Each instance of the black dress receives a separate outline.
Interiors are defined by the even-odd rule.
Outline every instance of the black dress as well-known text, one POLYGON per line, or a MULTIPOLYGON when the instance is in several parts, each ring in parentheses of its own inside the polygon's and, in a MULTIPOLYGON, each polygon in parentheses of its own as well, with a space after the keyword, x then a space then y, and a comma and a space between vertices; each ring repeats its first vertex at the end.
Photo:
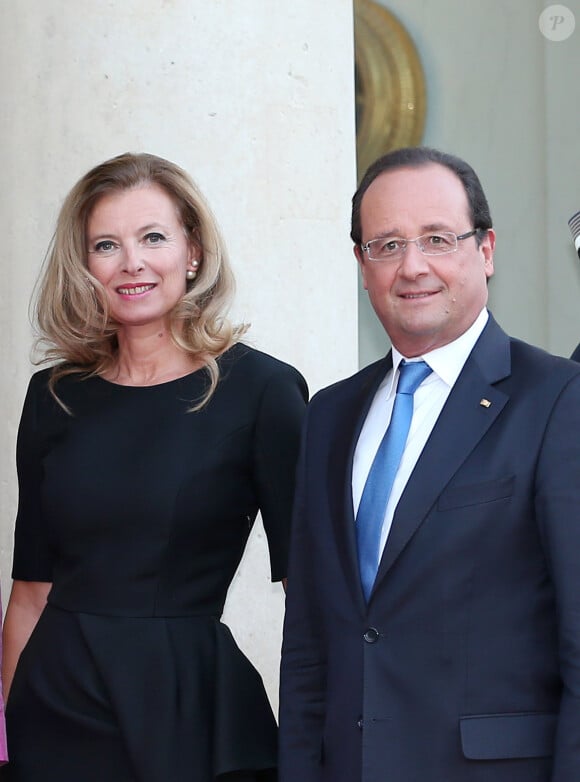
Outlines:
POLYGON ((73 414, 67 415, 47 390, 48 369, 33 375, 21 419, 17 452, 20 494, 15 536, 13 579, 53 582, 47 606, 18 662, 7 710, 10 763, 0 771, 0 779, 21 782, 204 782, 216 779, 275 779, 276 724, 259 675, 239 649, 220 618, 227 592, 258 510, 262 513, 269 546, 273 581, 284 578, 296 458, 307 391, 304 380, 294 368, 240 343, 219 358, 221 378, 212 400, 199 412, 187 412, 208 386, 205 370, 149 388, 121 386, 96 378, 67 377, 58 382, 57 393, 73 414))

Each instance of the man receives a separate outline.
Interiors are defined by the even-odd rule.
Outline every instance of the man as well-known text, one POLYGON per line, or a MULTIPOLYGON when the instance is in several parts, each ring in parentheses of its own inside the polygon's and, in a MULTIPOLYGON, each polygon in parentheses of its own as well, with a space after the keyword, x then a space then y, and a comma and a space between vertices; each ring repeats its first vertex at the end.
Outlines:
POLYGON ((285 620, 280 699, 280 781, 290 782, 579 782, 580 774, 580 366, 506 336, 486 309, 488 280, 492 275, 495 238, 487 201, 475 172, 464 161, 429 148, 393 151, 370 167, 353 199, 352 236, 366 291, 393 347, 386 358, 316 395, 308 411, 299 470, 285 620), (400 429, 403 414, 393 412, 400 394, 411 400, 410 425, 391 490, 378 511, 373 499, 387 481, 370 468, 390 421, 400 429), (425 360, 427 375, 414 392, 396 388, 400 377, 418 360, 425 360), (366 543, 378 514, 378 546, 374 570, 366 543))

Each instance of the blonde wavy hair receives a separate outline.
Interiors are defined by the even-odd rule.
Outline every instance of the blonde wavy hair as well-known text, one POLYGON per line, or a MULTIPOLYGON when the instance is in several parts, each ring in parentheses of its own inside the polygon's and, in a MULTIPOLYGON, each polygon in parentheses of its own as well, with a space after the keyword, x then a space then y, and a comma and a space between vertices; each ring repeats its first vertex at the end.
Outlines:
POLYGON ((247 325, 232 326, 226 315, 232 300, 235 285, 225 246, 215 219, 201 192, 186 172, 174 163, 151 154, 125 153, 99 164, 83 176, 72 189, 64 201, 34 296, 33 315, 39 332, 35 345, 41 356, 35 363, 56 362, 51 374, 50 389, 59 402, 55 389, 58 379, 71 374, 100 375, 109 372, 115 365, 118 350, 117 325, 111 320, 104 288, 88 271, 86 234, 87 222, 97 202, 105 195, 150 184, 158 185, 169 195, 175 204, 188 240, 201 250, 200 266, 195 280, 187 283, 186 293, 170 314, 170 328, 173 341, 191 356, 204 362, 210 381, 207 392, 191 409, 198 410, 211 398, 219 380, 218 356, 238 341, 247 329, 247 325))

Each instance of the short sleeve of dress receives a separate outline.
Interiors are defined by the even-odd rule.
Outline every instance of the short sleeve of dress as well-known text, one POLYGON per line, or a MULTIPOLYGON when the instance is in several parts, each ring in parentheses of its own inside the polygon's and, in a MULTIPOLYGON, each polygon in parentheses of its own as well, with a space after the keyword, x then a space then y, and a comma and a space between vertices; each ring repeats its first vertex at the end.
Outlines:
POLYGON ((19 580, 52 582, 52 557, 48 530, 44 522, 42 511, 41 494, 43 474, 42 457, 45 439, 43 430, 41 408, 46 406, 41 404, 41 400, 48 392, 46 386, 49 373, 45 370, 34 375, 29 384, 23 408, 18 432, 16 456, 19 492, 18 509, 15 527, 12 578, 19 580))
POLYGON ((255 467, 260 509, 269 547, 272 581, 280 581, 286 574, 296 470, 302 425, 308 396, 307 384, 299 372, 289 365, 281 364, 279 369, 271 376, 262 395, 257 418, 255 440, 255 467))

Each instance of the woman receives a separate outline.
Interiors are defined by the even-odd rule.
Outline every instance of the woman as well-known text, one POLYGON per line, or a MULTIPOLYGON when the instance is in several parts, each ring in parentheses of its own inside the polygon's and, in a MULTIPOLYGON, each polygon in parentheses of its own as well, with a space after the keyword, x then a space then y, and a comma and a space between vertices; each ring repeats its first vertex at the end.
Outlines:
POLYGON ((295 459, 308 389, 296 369, 239 342, 245 328, 232 326, 224 316, 234 286, 222 242, 211 213, 190 178, 174 164, 148 154, 125 154, 99 165, 83 177, 65 200, 39 289, 37 316, 48 358, 59 363, 32 376, 22 415, 17 450, 20 494, 16 527, 12 591, 5 622, 5 678, 10 759, 0 778, 18 782, 161 782, 274 779, 276 727, 260 678, 218 619, 257 512, 261 510, 268 539, 273 580, 284 578, 295 459))

